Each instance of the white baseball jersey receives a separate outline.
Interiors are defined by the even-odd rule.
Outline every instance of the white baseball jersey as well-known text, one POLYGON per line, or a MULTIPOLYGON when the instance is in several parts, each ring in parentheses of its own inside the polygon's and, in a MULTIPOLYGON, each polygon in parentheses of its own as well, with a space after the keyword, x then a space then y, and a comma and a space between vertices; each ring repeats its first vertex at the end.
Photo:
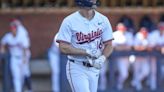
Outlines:
POLYGON ((26 42, 24 38, 19 39, 19 37, 17 36, 14 37, 12 34, 13 33, 7 33, 2 39, 1 44, 6 45, 10 46, 9 47, 9 51, 12 57, 13 56, 22 56, 23 54, 23 48, 27 48, 29 45, 27 41, 26 42))
POLYGON ((23 25, 18 25, 17 28, 19 37, 20 36, 28 36, 28 33, 26 29, 23 25))
MULTIPOLYGON (((11 23, 14 23, 17 27, 18 32, 17 33, 18 35, 23 37, 26 36, 28 36, 28 32, 21 22, 22 21, 20 21, 16 19, 17 20, 15 20, 11 23)), ((28 38, 29 37, 27 37, 27 38, 28 38)))
POLYGON ((53 92, 60 92, 60 52, 58 47, 58 43, 56 41, 56 37, 55 35, 54 40, 49 50, 48 55, 51 68, 52 72, 52 88, 53 92))
POLYGON ((161 35, 159 30, 154 30, 156 31, 151 32, 149 38, 149 42, 152 47, 156 46, 157 45, 164 46, 164 34, 161 35))
POLYGON ((124 33, 120 31, 115 31, 113 34, 114 38, 113 43, 114 46, 120 45, 124 45, 131 46, 133 45, 133 34, 130 32, 126 32, 124 33))
MULTIPOLYGON (((27 44, 27 48, 29 48, 31 44, 30 45, 30 40, 28 32, 24 26, 23 25, 19 23, 18 25, 17 23, 17 33, 18 39, 23 39, 25 41, 23 42, 27 44)), ((27 54, 27 58, 29 58, 30 60, 31 54, 31 53, 29 49, 28 49, 26 53, 27 54)))
POLYGON ((136 46, 140 46, 138 45, 143 46, 147 46, 149 43, 149 39, 148 41, 149 35, 148 33, 148 37, 144 39, 142 34, 139 32, 135 35, 134 44, 136 46))
POLYGON ((29 49, 30 45, 30 42, 29 35, 27 31, 23 25, 18 25, 17 28, 17 32, 18 30, 17 34, 18 38, 19 36, 21 40, 23 38, 26 43, 29 49))
MULTIPOLYGON (((78 11, 74 13, 65 18, 59 30, 59 33, 57 37, 57 42, 62 41, 63 41, 72 45, 73 47, 82 49, 86 50, 87 49, 93 49, 102 50, 103 48, 103 42, 105 42, 113 39, 112 32, 111 24, 109 22, 108 18, 101 14, 96 11, 95 10, 95 15, 92 20, 85 19, 78 11)), ((87 61, 87 58, 84 56, 69 55, 68 58, 73 59, 79 61, 87 61)))

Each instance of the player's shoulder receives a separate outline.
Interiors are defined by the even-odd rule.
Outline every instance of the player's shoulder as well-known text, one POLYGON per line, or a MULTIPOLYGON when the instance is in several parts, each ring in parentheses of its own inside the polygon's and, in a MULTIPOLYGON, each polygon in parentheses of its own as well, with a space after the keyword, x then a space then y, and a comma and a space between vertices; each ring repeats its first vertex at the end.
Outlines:
POLYGON ((13 34, 9 32, 7 33, 2 37, 5 38, 10 38, 12 35, 13 34))
POLYGON ((116 30, 116 31, 113 32, 114 35, 116 35, 120 33, 120 32, 116 30))
POLYGON ((151 38, 158 37, 160 35, 159 30, 155 30, 151 32, 150 31, 149 36, 151 38))
POLYGON ((141 33, 139 32, 138 32, 135 34, 135 38, 140 38, 141 37, 141 33))
POLYGON ((78 11, 74 12, 64 18, 63 22, 69 22, 75 20, 78 15, 78 11))
POLYGON ((1 40, 3 41, 7 41, 7 40, 11 39, 12 35, 10 32, 8 33, 7 33, 3 36, 1 40))
POLYGON ((132 32, 126 31, 126 33, 128 36, 132 36, 134 34, 132 32))
POLYGON ((155 30, 150 33, 150 34, 155 35, 159 34, 159 30, 155 30))
POLYGON ((117 31, 117 30, 113 32, 113 37, 116 38, 120 36, 121 35, 120 31, 117 31))

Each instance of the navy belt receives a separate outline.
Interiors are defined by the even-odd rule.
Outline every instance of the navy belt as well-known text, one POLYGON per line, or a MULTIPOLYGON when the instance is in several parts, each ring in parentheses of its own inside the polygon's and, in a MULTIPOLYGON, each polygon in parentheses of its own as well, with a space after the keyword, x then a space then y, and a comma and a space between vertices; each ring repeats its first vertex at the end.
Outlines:
MULTIPOLYGON (((94 67, 89 63, 85 62, 81 62, 83 66, 90 67, 94 67)), ((75 63, 77 61, 70 59, 69 60, 69 61, 75 63)))

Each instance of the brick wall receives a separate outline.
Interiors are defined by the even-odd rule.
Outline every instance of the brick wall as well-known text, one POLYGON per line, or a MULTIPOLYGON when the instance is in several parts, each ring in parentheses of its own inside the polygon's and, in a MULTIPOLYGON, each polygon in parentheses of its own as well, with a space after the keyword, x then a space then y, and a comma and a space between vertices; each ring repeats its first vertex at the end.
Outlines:
MULTIPOLYGON (((62 10, 58 9, 59 10, 55 10, 47 12, 46 10, 37 12, 35 11, 26 12, 25 10, 19 11, 14 11, 0 12, 0 39, 9 29, 9 23, 10 19, 16 16, 22 16, 22 19, 23 23, 27 29, 28 29, 31 41, 31 46, 32 56, 33 58, 37 58, 44 57, 46 54, 47 49, 50 47, 52 41, 54 36, 58 30, 63 19, 66 16, 72 12, 76 10, 74 9, 70 10, 64 9, 66 10, 60 9, 62 10)), ((113 27, 113 29, 115 29, 114 25, 115 26, 118 20, 121 16, 125 14, 132 18, 134 21, 136 26, 138 26, 138 23, 140 19, 144 14, 148 14, 152 18, 154 22, 157 22, 159 18, 160 14, 164 13, 164 12, 162 8, 162 12, 157 10, 152 11, 152 10, 143 11, 135 10, 124 10, 118 9, 120 10, 114 10, 100 9, 99 11, 108 16, 111 23, 113 27)))

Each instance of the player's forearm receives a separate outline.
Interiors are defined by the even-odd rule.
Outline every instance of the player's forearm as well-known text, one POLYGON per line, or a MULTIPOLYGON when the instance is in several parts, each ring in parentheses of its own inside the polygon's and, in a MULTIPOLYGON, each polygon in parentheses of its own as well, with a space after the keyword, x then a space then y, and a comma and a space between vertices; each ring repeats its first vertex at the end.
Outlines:
POLYGON ((113 47, 111 42, 109 42, 105 44, 105 47, 102 54, 107 58, 110 56, 113 51, 113 47))
POLYGON ((138 51, 142 51, 147 50, 147 47, 145 46, 134 46, 134 50, 138 51))
POLYGON ((123 45, 119 46, 115 46, 115 50, 121 51, 125 51, 126 50, 127 51, 132 49, 132 47, 127 45, 123 45))
POLYGON ((5 45, 1 45, 0 48, 0 53, 5 53, 6 51, 5 45))
POLYGON ((72 47, 70 44, 64 43, 59 43, 59 46, 60 50, 63 54, 70 55, 82 55, 87 56, 88 55, 85 50, 77 48, 72 47))

